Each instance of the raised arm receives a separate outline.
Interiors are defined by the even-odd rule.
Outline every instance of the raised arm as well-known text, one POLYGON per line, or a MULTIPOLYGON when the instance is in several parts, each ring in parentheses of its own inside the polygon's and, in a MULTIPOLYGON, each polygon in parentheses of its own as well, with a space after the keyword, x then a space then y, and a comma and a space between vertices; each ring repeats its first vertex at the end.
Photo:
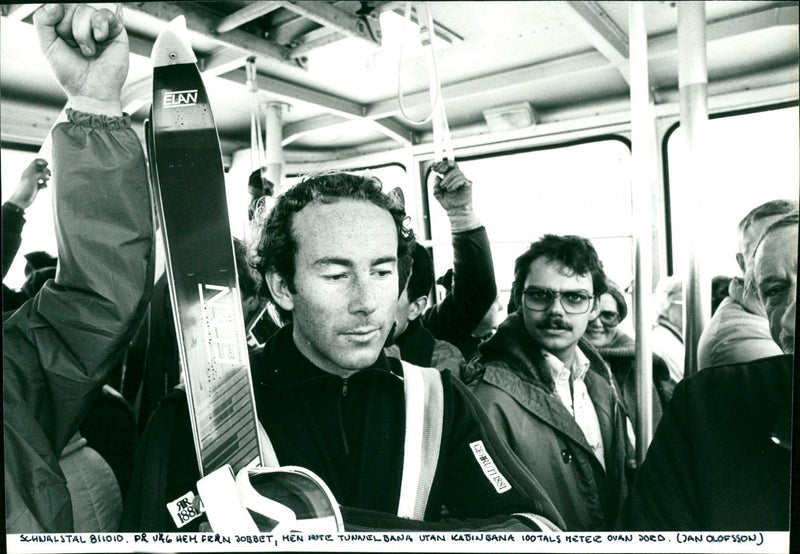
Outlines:
POLYGON ((120 90, 128 69, 127 37, 118 12, 96 10, 85 5, 46 5, 33 14, 42 49, 68 97, 68 121, 53 128, 53 173, 54 211, 59 263, 56 277, 3 324, 4 428, 7 532, 69 532, 72 527, 71 500, 58 464, 58 455, 81 421, 107 375, 120 358, 149 299, 153 276, 153 228, 149 191, 142 148, 130 125, 130 118, 121 114, 120 90))
POLYGON ((2 234, 3 278, 5 276, 12 264, 21 243, 21 233, 25 222, 24 211, 32 205, 40 189, 45 187, 51 173, 46 160, 36 157, 23 172, 17 187, 12 195, 2 206, 2 234))
POLYGON ((433 170, 444 172, 444 177, 438 178, 433 194, 447 213, 451 228, 454 259, 453 287, 443 301, 426 312, 423 322, 425 326, 436 338, 459 345, 468 338, 496 299, 497 290, 490 246, 487 234, 473 208, 472 201, 472 183, 457 166, 448 167, 447 162, 439 162, 433 170))

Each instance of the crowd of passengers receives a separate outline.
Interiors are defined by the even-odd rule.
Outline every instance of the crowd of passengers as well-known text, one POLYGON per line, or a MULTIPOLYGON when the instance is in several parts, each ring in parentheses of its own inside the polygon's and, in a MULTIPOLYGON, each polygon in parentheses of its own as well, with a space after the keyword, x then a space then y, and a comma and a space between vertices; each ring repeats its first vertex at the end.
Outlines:
MULTIPOLYGON (((637 395, 636 341, 619 327, 630 315, 628 295, 606 275, 592 241, 578 236, 545 234, 516 258, 507 316, 503 319, 487 231, 472 204, 472 183, 456 165, 442 162, 434 166, 433 193, 450 222, 454 267, 441 282, 446 293, 437 303, 431 257, 407 226, 401 194, 386 194, 377 178, 341 173, 315 175, 272 197, 258 170, 251 178, 252 220, 247 242, 235 246, 258 416, 280 464, 307 467, 323 479, 340 505, 347 529, 418 530, 472 529, 595 531, 619 529, 700 530, 788 530, 798 218, 797 201, 774 200, 754 208, 738 226, 740 277, 735 277, 699 341, 700 372, 684 379, 681 282, 668 278, 656 286, 652 350, 653 440, 642 465, 636 463, 637 395), (437 439, 411 449, 407 422, 422 418, 422 428, 437 439), (421 380, 428 392, 422 397, 409 393, 411 380, 421 380), (419 467, 417 479, 408 477, 407 467, 419 467)), ((68 120, 54 127, 52 161, 35 159, 2 209, 4 276, 19 247, 24 215, 40 188, 53 181, 58 257, 30 256, 30 277, 21 291, 3 290, 4 464, 7 533, 177 530, 165 504, 196 488, 199 474, 165 277, 155 271, 157 243, 143 150, 121 108, 120 93, 127 74, 128 45, 120 14, 83 5, 52 4, 39 8, 33 16, 43 52, 68 97, 68 120)), ((181 530, 202 530, 200 518, 181 530)))

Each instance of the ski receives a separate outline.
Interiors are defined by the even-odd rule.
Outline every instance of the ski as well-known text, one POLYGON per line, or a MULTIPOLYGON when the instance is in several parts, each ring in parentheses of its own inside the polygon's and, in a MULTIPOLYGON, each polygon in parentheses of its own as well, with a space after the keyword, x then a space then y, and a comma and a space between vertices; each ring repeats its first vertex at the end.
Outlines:
POLYGON ((240 469, 263 459, 259 441, 255 403, 227 204, 222 159, 217 131, 209 101, 191 46, 185 38, 185 25, 179 18, 159 35, 152 49, 153 75, 153 101, 146 133, 151 176, 166 253, 166 266, 180 357, 200 475, 205 476, 226 465, 236 474, 240 469))

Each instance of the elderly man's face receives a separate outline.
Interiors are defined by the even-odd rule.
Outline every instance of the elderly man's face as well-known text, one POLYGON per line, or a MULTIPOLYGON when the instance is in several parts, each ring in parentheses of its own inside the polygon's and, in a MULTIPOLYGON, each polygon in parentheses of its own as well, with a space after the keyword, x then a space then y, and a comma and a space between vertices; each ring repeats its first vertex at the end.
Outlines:
POLYGON ((754 278, 757 289, 768 318, 772 337, 785 353, 793 353, 795 332, 798 230, 795 226, 777 228, 765 237, 755 252, 754 265, 754 278))

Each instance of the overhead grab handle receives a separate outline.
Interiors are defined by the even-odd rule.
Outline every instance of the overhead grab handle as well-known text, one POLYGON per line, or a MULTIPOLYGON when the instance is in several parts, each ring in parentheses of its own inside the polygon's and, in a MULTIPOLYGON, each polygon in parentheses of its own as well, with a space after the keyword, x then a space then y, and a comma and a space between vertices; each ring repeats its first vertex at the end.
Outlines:
POLYGON ((261 115, 257 77, 256 60, 256 56, 252 56, 247 59, 246 66, 246 80, 247 86, 250 92, 251 102, 251 171, 259 168, 261 177, 262 187, 267 188, 267 170, 266 153, 261 122, 261 115))
MULTIPOLYGON (((401 115, 407 122, 417 125, 422 125, 431 121, 432 125, 434 144, 434 161, 448 160, 451 166, 454 162, 454 157, 449 129, 439 80, 433 41, 434 26, 429 2, 417 2, 416 8, 420 31, 420 38, 426 62, 431 110, 429 114, 421 120, 415 120, 408 115, 405 105, 402 88, 402 75, 404 40, 401 40, 398 68, 398 99, 401 115)), ((406 2, 405 13, 405 28, 409 25, 411 16, 412 2, 406 2)))

